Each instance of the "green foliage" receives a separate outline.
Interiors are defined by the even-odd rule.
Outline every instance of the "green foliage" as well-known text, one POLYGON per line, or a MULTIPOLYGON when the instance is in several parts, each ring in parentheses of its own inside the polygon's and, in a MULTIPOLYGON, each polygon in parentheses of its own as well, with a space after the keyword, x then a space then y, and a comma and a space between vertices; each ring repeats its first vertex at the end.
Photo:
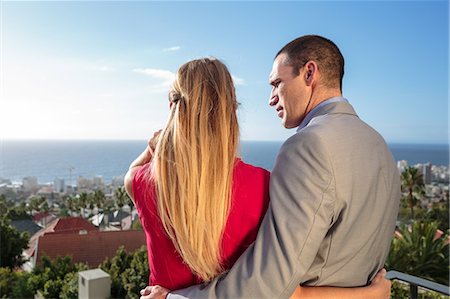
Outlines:
POLYGON ((28 285, 28 280, 31 275, 29 272, 14 271, 8 268, 0 268, 0 298, 33 298, 34 294, 32 290, 28 285))
MULTIPOLYGON (((409 292, 410 294, 409 285, 407 284, 401 283, 397 281, 393 281, 392 284, 391 290, 391 294, 390 298, 409 298, 409 292)), ((432 291, 423 290, 423 292, 419 287, 418 295, 418 299, 448 299, 448 296, 442 295, 436 292, 432 291)))
POLYGON ((1 194, 3 195, 0 195, 0 221, 3 221, 7 219, 11 220, 15 220, 32 219, 32 218, 27 212, 27 208, 25 203, 23 201, 21 204, 17 205, 12 201, 7 199, 5 195, 1 194))
POLYGON ((41 211, 48 211, 49 207, 48 206, 47 200, 45 197, 41 196, 39 197, 34 197, 30 199, 29 206, 30 210, 41 211))
POLYGON ((448 235, 444 234, 441 238, 434 240, 437 229, 437 223, 413 222, 410 227, 403 225, 401 229, 402 237, 394 238, 392 242, 388 258, 386 262, 386 268, 389 270, 396 270, 401 272, 431 280, 448 285, 449 277, 449 256, 447 239, 448 235))
POLYGON ((4 194, 0 195, 0 220, 5 220, 8 214, 9 208, 10 203, 7 200, 5 196, 6 195, 2 195, 4 194))
POLYGON ((78 272, 88 270, 88 266, 84 264, 78 264, 77 267, 77 272, 71 272, 67 274, 66 275, 64 279, 60 294, 59 294, 61 299, 74 299, 78 298, 78 272))
POLYGON ((29 237, 27 233, 22 233, 18 232, 15 228, 10 225, 9 219, 2 219, 0 222, 0 230, 1 228, 0 237, 1 242, 0 247, 0 267, 7 267, 12 269, 16 267, 20 267, 26 260, 23 258, 22 253, 28 246, 29 237))
POLYGON ((64 257, 58 257, 52 261, 46 256, 42 257, 40 265, 36 267, 32 272, 32 274, 28 280, 28 285, 35 294, 39 289, 45 298, 77 298, 78 294, 78 272, 83 271, 88 269, 87 265, 83 264, 74 264, 71 257, 68 256, 64 257))
POLYGON ((141 223, 139 217, 137 217, 137 218, 132 225, 132 229, 137 230, 143 230, 142 224, 141 223))
POLYGON ((434 204, 432 209, 425 214, 424 216, 424 220, 428 222, 430 222, 437 221, 439 229, 445 232, 448 231, 449 227, 449 207, 448 203, 441 203, 439 204, 434 204))
MULTIPOLYGON (((115 204, 118 210, 119 210, 120 216, 122 216, 122 210, 123 206, 127 204, 131 205, 132 202, 125 190, 124 186, 120 186, 122 187, 118 187, 114 192, 114 198, 115 204)), ((121 222, 121 231, 122 229, 122 220, 121 222)), ((119 218, 122 219, 122 217, 119 218)))
POLYGON ((149 271, 147 253, 146 247, 143 246, 133 253, 127 253, 123 247, 119 248, 115 256, 111 259, 105 260, 100 266, 101 269, 110 274, 112 283, 111 288, 111 296, 117 298, 138 298, 139 290, 143 288, 147 285, 149 276, 149 271))
POLYGON ((63 287, 63 281, 59 278, 54 279, 56 280, 49 280, 45 282, 42 294, 44 298, 59 298, 59 295, 61 291, 62 285, 63 287))

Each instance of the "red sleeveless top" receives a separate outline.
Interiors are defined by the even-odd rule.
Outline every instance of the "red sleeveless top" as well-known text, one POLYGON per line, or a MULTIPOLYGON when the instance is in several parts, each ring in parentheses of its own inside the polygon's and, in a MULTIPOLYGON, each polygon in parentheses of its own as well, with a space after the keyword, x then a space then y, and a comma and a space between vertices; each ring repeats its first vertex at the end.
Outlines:
MULTIPOLYGON (((172 242, 166 234, 158 214, 155 195, 155 187, 149 179, 150 175, 150 163, 139 168, 134 177, 132 185, 134 200, 146 237, 150 274, 149 285, 160 285, 170 290, 183 288, 203 282, 190 269, 184 262, 176 250, 172 242)), ((267 170, 247 164, 237 159, 233 175, 233 195, 229 214, 222 241, 222 253, 224 268, 229 269, 250 244, 254 242, 260 225, 268 206, 269 196, 269 178, 270 174, 267 170)))

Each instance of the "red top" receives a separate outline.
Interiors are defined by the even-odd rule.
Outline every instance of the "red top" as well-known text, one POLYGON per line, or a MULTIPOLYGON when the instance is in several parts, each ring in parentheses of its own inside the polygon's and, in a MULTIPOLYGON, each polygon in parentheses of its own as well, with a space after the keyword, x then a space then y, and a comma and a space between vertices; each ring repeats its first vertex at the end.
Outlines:
MULTIPOLYGON (((150 285, 160 285, 171 290, 183 288, 202 282, 183 261, 181 257, 176 250, 172 242, 166 234, 159 217, 156 204, 154 184, 149 180, 150 164, 146 164, 139 169, 134 176, 132 185, 134 201, 146 236, 150 274, 150 285)), ((233 196, 229 214, 222 241, 222 255, 224 268, 229 269, 250 244, 254 242, 260 225, 268 206, 269 196, 269 178, 270 174, 267 170, 247 164, 238 159, 233 172, 233 196)))

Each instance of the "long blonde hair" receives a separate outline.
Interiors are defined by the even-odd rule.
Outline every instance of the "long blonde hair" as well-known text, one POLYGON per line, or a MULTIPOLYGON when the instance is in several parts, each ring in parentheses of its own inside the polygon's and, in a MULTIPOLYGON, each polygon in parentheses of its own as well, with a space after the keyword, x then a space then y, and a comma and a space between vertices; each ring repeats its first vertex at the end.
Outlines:
POLYGON ((187 62, 179 68, 169 98, 172 105, 167 125, 161 133, 153 159, 153 177, 156 189, 158 211, 165 230, 184 261, 196 275, 205 281, 209 281, 224 270, 221 264, 221 242, 230 206, 233 169, 237 152, 239 133, 236 111, 237 103, 232 78, 226 66, 215 58, 204 58, 187 62))

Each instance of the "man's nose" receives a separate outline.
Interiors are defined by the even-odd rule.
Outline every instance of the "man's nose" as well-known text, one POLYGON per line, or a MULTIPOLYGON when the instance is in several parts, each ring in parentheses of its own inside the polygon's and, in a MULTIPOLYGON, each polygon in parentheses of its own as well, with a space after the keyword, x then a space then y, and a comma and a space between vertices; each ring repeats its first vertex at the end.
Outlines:
POLYGON ((276 105, 278 103, 279 99, 277 95, 275 95, 271 94, 271 96, 269 100, 269 105, 272 106, 276 105))

